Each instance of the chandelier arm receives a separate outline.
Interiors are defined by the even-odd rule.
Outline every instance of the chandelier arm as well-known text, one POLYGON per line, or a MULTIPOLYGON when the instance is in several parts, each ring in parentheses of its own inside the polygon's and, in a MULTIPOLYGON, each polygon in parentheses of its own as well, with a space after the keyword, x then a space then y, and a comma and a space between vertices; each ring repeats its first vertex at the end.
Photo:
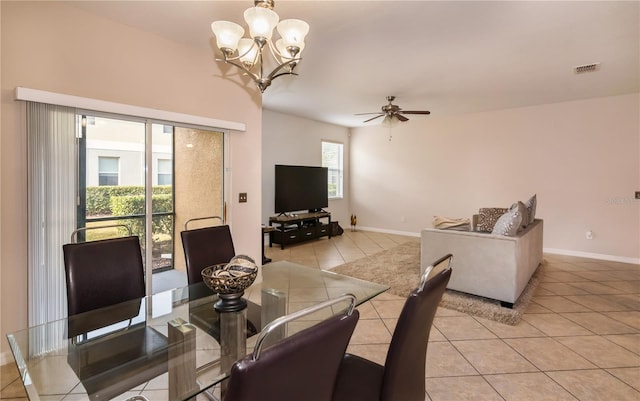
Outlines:
POLYGON ((292 75, 298 75, 297 73, 293 73, 293 70, 292 70, 288 72, 279 73, 277 72, 288 66, 294 63, 298 63, 297 62, 302 59, 294 59, 283 63, 279 65, 269 74, 268 79, 273 79, 278 76, 283 75, 291 74, 292 75))
POLYGON ((216 59, 216 61, 222 61, 226 63, 234 66, 240 69, 248 75, 255 81, 257 81, 261 78, 256 75, 256 74, 252 72, 243 65, 232 60, 222 59, 216 59))
POLYGON ((291 75, 298 76, 299 74, 295 72, 283 72, 275 75, 270 78, 272 80, 280 76, 285 75, 291 75))

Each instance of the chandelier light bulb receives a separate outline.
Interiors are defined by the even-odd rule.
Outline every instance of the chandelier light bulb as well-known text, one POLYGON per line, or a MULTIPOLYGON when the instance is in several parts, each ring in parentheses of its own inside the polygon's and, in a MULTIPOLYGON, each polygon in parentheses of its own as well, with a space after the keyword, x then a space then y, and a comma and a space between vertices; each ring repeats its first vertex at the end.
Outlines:
POLYGON ((291 46, 287 46, 283 38, 277 40, 275 45, 277 50, 282 57, 282 61, 288 61, 294 58, 298 58, 299 59, 302 52, 305 46, 303 41, 300 46, 295 46, 298 50, 296 54, 292 54, 291 50, 291 46))
POLYGON ((304 21, 297 19, 288 19, 280 22, 277 26, 277 30, 280 35, 284 41, 286 46, 292 46, 303 47, 305 38, 309 31, 309 25, 304 21))
POLYGON ((253 40, 248 38, 243 38, 239 40, 238 47, 238 51, 240 60, 247 68, 251 68, 254 64, 257 58, 258 48, 255 44, 253 40))
POLYGON ((244 12, 244 18, 249 27, 251 38, 263 38, 267 40, 271 39, 274 29, 278 23, 279 17, 277 13, 267 8, 261 7, 251 7, 244 12))
POLYGON ((217 46, 224 52, 229 52, 231 55, 238 47, 238 43, 244 34, 244 29, 239 25, 235 23, 227 21, 216 21, 211 24, 211 28, 216 37, 217 46))

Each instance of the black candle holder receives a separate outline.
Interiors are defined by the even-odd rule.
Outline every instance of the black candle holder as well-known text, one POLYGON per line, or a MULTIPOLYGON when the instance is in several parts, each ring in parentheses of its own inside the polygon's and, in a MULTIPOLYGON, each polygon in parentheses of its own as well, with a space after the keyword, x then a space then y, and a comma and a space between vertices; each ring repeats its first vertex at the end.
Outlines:
POLYGON ((219 299, 214 304, 214 309, 219 312, 236 312, 244 310, 247 306, 247 302, 242 296, 244 295, 244 291, 238 293, 222 294, 218 294, 219 299))

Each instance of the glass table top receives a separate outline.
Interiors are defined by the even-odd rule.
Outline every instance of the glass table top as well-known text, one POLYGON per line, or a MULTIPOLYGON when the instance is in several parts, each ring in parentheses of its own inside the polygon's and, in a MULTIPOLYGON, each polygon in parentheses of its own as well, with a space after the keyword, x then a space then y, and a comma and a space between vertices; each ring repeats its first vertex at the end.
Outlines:
MULTIPOLYGON (((248 302, 247 308, 239 312, 218 313, 212 306, 219 299, 202 283, 168 291, 114 306, 93 311, 8 334, 8 339, 30 400, 88 399, 93 400, 124 399, 142 394, 151 399, 185 400, 213 387, 227 378, 233 362, 250 352, 255 335, 268 323, 278 317, 348 293, 355 295, 357 306, 387 290, 387 286, 279 260, 262 267, 262 282, 256 283, 245 291, 244 297, 248 302)), ((293 321, 279 332, 271 333, 268 338, 271 343, 285 336, 309 326, 340 311, 344 303, 331 310, 322 310, 300 321, 293 321)))

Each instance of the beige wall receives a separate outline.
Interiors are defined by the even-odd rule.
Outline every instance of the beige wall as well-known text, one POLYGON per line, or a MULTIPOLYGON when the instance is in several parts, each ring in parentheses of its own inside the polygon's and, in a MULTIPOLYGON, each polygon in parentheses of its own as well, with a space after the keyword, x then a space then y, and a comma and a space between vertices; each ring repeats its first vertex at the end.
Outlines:
POLYGON ((329 206, 326 210, 332 213, 332 221, 338 221, 343 228, 349 227, 349 175, 348 171, 349 159, 349 128, 323 123, 267 110, 263 110, 263 129, 262 146, 263 156, 262 191, 263 195, 262 220, 264 224, 268 224, 268 218, 274 215, 275 206, 274 175, 274 164, 281 164, 319 166, 322 164, 321 141, 325 140, 343 143, 345 173, 344 178, 344 199, 329 200, 329 206))
POLYGON ((5 337, 7 332, 24 328, 27 322, 26 203, 26 146, 23 107, 13 99, 14 88, 18 86, 139 106, 246 123, 247 132, 232 132, 230 157, 231 177, 229 216, 237 252, 260 259, 261 181, 261 96, 250 84, 246 89, 242 83, 222 78, 212 50, 195 49, 122 25, 63 4, 51 2, 11 2, 1 1, 1 88, 2 104, 0 177, 1 181, 0 222, 1 315, 0 324, 2 357, 6 359, 8 347, 5 337), (237 192, 249 192, 249 203, 237 204, 237 192))
POLYGON ((637 94, 625 95, 456 116, 438 116, 436 109, 430 117, 412 117, 411 121, 393 128, 391 142, 388 131, 378 126, 352 129, 351 142, 351 205, 362 227, 417 234, 422 227, 431 227, 433 216, 469 217, 481 207, 507 207, 517 200, 525 200, 536 193, 538 201, 537 216, 545 220, 544 245, 546 251, 640 263, 640 201, 634 199, 634 191, 640 190, 640 102, 637 94), (586 230, 593 230, 594 239, 586 240, 586 230))

